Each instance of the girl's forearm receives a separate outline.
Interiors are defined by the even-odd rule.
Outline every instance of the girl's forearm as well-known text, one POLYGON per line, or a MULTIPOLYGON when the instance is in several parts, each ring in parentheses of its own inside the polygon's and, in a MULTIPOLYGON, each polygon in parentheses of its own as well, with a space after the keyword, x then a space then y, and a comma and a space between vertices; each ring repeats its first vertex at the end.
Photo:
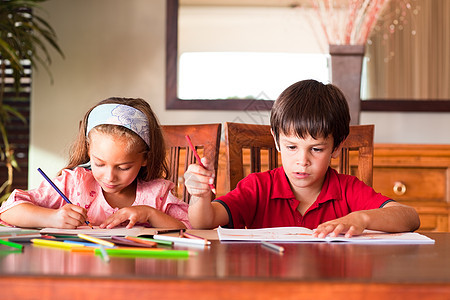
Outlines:
POLYGON ((49 222, 49 217, 53 210, 53 209, 46 208, 37 206, 30 203, 23 203, 15 206, 7 210, 0 215, 1 220, 11 225, 22 227, 51 227, 49 222))

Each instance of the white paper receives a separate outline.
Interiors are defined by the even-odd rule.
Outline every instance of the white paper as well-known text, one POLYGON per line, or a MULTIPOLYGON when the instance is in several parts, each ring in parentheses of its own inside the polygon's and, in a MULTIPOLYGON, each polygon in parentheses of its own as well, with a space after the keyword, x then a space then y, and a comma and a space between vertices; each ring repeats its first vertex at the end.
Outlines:
POLYGON ((218 230, 218 234, 220 241, 262 241, 285 242, 338 242, 380 244, 434 244, 434 240, 426 236, 415 232, 395 233, 387 233, 383 232, 366 230, 362 235, 346 238, 342 235, 337 237, 329 237, 321 238, 313 237, 313 230, 301 227, 282 227, 255 229, 230 229, 219 227, 218 230))

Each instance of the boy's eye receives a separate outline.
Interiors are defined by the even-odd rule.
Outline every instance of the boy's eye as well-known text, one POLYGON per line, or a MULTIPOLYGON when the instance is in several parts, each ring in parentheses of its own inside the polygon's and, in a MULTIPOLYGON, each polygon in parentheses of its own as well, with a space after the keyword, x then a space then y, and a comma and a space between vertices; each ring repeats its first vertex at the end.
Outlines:
POLYGON ((295 150, 297 147, 293 145, 286 145, 286 148, 289 150, 295 150))
POLYGON ((316 147, 312 148, 312 151, 315 152, 321 152, 324 150, 321 148, 317 148, 316 147))

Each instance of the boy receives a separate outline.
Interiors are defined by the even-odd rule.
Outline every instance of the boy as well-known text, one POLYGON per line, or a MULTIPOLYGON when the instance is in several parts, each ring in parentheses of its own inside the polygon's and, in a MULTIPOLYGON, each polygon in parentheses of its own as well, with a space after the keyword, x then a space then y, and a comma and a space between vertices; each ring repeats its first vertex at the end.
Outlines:
MULTIPOLYGON (((238 183, 237 188, 211 202, 210 196, 209 183, 213 182, 213 172, 197 165, 190 165, 185 175, 185 184, 191 196, 189 211, 189 219, 193 228, 214 228, 220 225, 237 228, 259 228, 268 227, 299 226, 316 229, 315 235, 321 237, 343 234, 347 237, 360 234, 366 229, 394 232, 413 231, 419 227, 420 221, 416 211, 412 208, 398 203, 378 193, 353 176, 339 174, 329 166, 331 159, 338 156, 342 143, 348 135, 350 118, 348 105, 341 91, 336 87, 330 84, 325 85, 314 80, 306 80, 295 83, 282 92, 271 110, 271 130, 277 149, 281 153, 282 167, 265 172, 250 174, 238 183)), ((203 161, 207 167, 207 161, 203 161)))

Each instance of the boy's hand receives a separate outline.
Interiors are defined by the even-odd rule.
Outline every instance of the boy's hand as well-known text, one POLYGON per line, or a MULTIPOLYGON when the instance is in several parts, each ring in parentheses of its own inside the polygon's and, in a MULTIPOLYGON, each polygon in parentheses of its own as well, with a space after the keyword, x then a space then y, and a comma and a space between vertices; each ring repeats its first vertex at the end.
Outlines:
POLYGON ((144 205, 139 205, 137 206, 125 207, 120 209, 116 212, 107 218, 99 227, 104 228, 110 229, 115 227, 127 221, 128 221, 126 228, 131 228, 137 223, 149 223, 149 210, 154 209, 152 207, 144 205))
MULTIPOLYGON (((206 169, 201 166, 197 164, 190 164, 184 176, 184 183, 187 189, 191 196, 203 198, 204 197, 210 197, 211 189, 210 184, 214 184, 214 171, 212 170, 206 169)), ((202 158, 202 162, 204 166, 208 168, 208 162, 206 158, 202 158)))
POLYGON ((87 213, 86 209, 72 204, 67 204, 56 210, 51 214, 50 221, 53 227, 58 228, 63 228, 72 229, 85 224, 87 217, 87 213))
POLYGON ((313 236, 320 238, 324 238, 328 235, 332 237, 335 237, 340 234, 345 234, 345 238, 349 238, 353 236, 362 234, 367 227, 367 219, 365 216, 363 211, 356 211, 358 212, 353 212, 343 217, 320 224, 315 230, 313 236))

